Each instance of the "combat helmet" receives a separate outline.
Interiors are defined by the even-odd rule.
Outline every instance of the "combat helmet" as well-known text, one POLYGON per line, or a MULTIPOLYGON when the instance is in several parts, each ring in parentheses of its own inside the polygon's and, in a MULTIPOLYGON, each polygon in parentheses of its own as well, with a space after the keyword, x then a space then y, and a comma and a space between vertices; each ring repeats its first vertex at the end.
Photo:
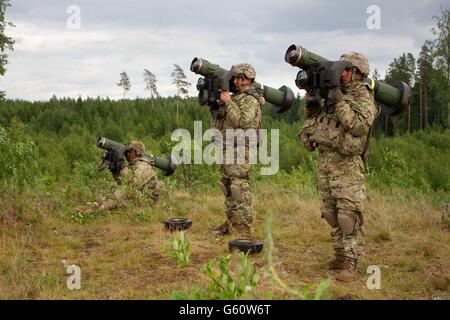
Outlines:
POLYGON ((352 63, 354 67, 357 67, 361 73, 366 74, 364 75, 369 75, 370 71, 369 64, 367 57, 363 54, 355 52, 349 52, 341 55, 340 60, 343 61, 348 61, 352 63))
POLYGON ((233 76, 243 75, 247 78, 253 80, 256 78, 256 74, 255 70, 252 65, 251 65, 247 63, 242 63, 240 64, 235 64, 231 69, 233 76))
POLYGON ((130 141, 127 145, 132 149, 136 151, 138 155, 143 156, 144 156, 145 152, 145 148, 144 144, 140 141, 133 140, 135 141, 130 141))

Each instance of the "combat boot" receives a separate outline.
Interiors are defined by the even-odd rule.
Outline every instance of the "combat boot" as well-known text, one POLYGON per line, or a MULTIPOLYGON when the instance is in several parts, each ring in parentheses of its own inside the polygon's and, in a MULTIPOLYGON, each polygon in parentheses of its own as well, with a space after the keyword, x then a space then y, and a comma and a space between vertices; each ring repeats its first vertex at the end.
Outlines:
POLYGON ((226 235, 230 233, 230 224, 228 220, 224 222, 224 223, 217 227, 211 230, 211 232, 217 236, 222 236, 226 235))
POLYGON ((335 249, 335 253, 333 257, 329 260, 328 265, 329 270, 340 270, 344 268, 345 256, 343 250, 339 249, 335 249))
POLYGON ((334 277, 337 281, 344 282, 350 282, 354 281, 358 279, 357 268, 357 259, 349 257, 345 257, 345 260, 343 264, 343 268, 334 277))

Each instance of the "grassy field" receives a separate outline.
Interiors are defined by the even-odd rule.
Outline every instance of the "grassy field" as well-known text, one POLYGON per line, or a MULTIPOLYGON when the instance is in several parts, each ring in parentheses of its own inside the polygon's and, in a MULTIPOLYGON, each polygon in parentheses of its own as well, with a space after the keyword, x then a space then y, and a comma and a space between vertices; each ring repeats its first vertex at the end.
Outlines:
MULTIPOLYGON (((178 189, 173 191, 156 207, 129 208, 99 216, 78 218, 72 213, 78 199, 74 197, 69 207, 59 196, 64 190, 38 197, 35 193, 16 195, 3 193, 0 220, 0 299, 171 299, 173 291, 190 291, 194 285, 207 286, 210 280, 201 270, 208 261, 228 254, 227 243, 232 237, 217 239, 208 231, 224 220, 222 195, 217 192, 194 194, 178 189), (193 226, 185 235, 191 243, 192 265, 178 269, 171 255, 170 239, 175 235, 164 230, 162 220, 173 216, 193 218, 193 226), (66 285, 68 277, 66 267, 69 263, 81 267, 81 290, 69 290, 66 285)), ((424 196, 413 197, 401 192, 386 191, 378 192, 369 189, 365 215, 366 241, 366 253, 358 267, 359 281, 350 284, 332 283, 326 296, 332 299, 450 299, 450 240, 448 231, 443 229, 441 222, 441 208, 424 196), (381 268, 381 289, 369 290, 365 284, 370 274, 365 272, 370 264, 381 268)), ((273 214, 272 233, 275 247, 274 266, 282 280, 294 288, 300 288, 310 283, 314 286, 332 274, 327 269, 327 262, 332 252, 328 226, 319 214, 320 199, 313 189, 309 194, 286 189, 259 186, 254 190, 255 234, 263 240, 266 214, 273 214)), ((272 281, 264 255, 259 254, 250 257, 261 277, 258 287, 244 297, 258 299, 289 299, 293 298, 272 281)))

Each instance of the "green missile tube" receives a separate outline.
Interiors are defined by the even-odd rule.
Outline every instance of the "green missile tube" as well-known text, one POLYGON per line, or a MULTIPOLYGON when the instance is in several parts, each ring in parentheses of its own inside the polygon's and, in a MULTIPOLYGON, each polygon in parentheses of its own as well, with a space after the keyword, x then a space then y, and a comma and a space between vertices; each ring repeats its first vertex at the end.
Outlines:
MULTIPOLYGON (((398 115, 408 108, 411 101, 411 89, 407 84, 401 81, 397 80, 389 84, 387 82, 375 80, 368 77, 365 80, 374 92, 374 96, 376 101, 381 104, 383 113, 393 116, 398 115)), ((326 62, 328 60, 300 46, 293 44, 287 50, 285 56, 285 61, 293 66, 298 67, 302 69, 307 70, 310 65, 315 63, 326 62)))
MULTIPOLYGON (((292 105, 295 99, 293 91, 287 86, 283 86, 278 89, 273 88, 256 82, 254 82, 253 87, 257 88, 262 89, 264 93, 264 97, 266 101, 272 104, 272 107, 276 112, 281 113, 287 111, 292 105)), ((213 64, 206 60, 201 58, 193 58, 190 68, 190 70, 195 73, 204 76, 210 75, 215 72, 220 71, 226 71, 218 65, 213 64)))
MULTIPOLYGON (((170 155, 167 159, 147 153, 145 153, 144 156, 154 161, 154 166, 162 170, 164 176, 169 176, 174 173, 176 169, 176 165, 173 161, 172 157, 170 155)), ((117 142, 103 137, 99 137, 97 141, 97 147, 109 151, 116 150, 122 147, 128 147, 125 145, 117 142)))

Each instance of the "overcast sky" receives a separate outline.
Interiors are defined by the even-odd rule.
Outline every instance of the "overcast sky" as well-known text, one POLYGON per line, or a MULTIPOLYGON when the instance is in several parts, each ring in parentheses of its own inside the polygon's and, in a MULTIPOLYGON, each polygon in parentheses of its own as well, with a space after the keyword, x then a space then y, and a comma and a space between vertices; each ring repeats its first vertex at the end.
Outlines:
POLYGON ((383 77, 390 62, 404 52, 411 52, 416 58, 424 41, 433 38, 431 30, 435 23, 432 17, 439 14, 442 6, 448 4, 448 0, 380 1, 350 1, 290 0, 204 1, 160 0, 145 1, 103 0, 99 1, 71 0, 12 0, 6 18, 17 26, 7 31, 16 40, 14 52, 10 52, 6 75, 0 79, 0 90, 6 90, 9 98, 20 98, 30 100, 47 100, 53 95, 76 97, 80 96, 121 98, 122 90, 116 85, 121 71, 126 71, 130 77, 132 87, 127 97, 146 96, 142 74, 145 67, 157 76, 159 93, 164 96, 174 95, 176 91, 170 76, 175 64, 180 64, 192 84, 189 95, 196 95, 195 83, 199 77, 188 70, 193 57, 202 57, 227 69, 235 63, 247 62, 255 65, 257 81, 275 87, 286 85, 298 92, 293 81, 299 69, 290 66, 284 60, 285 51, 292 44, 298 44, 330 60, 337 60, 342 52, 359 51, 368 55, 372 71, 376 67, 383 77), (367 20, 373 21, 366 8, 374 4, 380 8, 381 29, 368 29, 367 20), (72 29, 74 14, 68 8, 74 5, 80 9, 80 29, 72 29))

